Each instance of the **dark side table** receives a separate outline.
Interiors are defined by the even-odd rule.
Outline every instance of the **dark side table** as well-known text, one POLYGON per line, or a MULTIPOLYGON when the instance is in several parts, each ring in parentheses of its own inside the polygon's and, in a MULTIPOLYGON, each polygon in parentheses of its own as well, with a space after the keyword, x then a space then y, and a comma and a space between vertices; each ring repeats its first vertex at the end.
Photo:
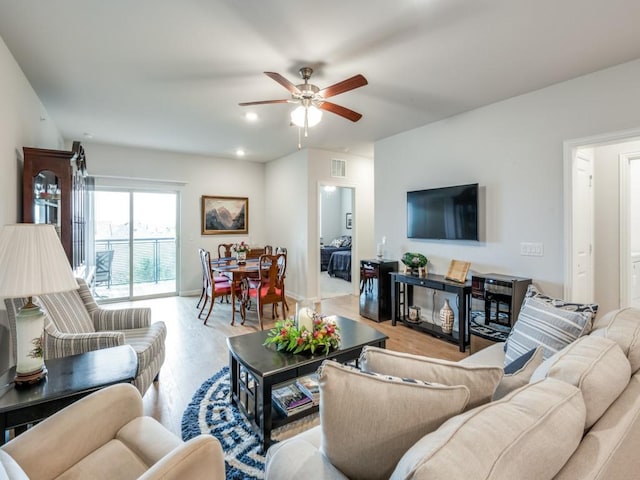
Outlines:
POLYGON ((388 336, 365 324, 339 316, 334 316, 340 329, 341 343, 339 347, 327 354, 293 354, 276 350, 275 346, 263 346, 269 331, 262 331, 227 338, 230 356, 231 400, 251 422, 252 428, 258 433, 263 452, 267 450, 271 444, 271 430, 318 411, 316 406, 285 418, 274 415, 272 408, 272 389, 278 384, 295 381, 296 378, 315 372, 324 360, 330 359, 343 363, 357 360, 363 348, 367 345, 385 348, 388 336))
POLYGON ((133 381, 136 375, 138 362, 135 352, 129 345, 97 350, 76 355, 45 361, 48 372, 46 379, 40 383, 32 386, 16 388, 12 382, 15 375, 15 366, 0 376, 0 427, 0 445, 5 443, 7 430, 42 420, 92 392, 113 384, 133 381))

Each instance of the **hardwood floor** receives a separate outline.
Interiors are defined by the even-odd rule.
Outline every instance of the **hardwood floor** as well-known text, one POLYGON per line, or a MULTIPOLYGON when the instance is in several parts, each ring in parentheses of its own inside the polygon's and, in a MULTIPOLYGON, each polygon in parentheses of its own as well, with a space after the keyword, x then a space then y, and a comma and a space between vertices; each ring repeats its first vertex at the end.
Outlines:
MULTIPOLYGON (((147 306, 151 308, 153 321, 164 321, 167 327, 166 358, 160 373, 160 381, 152 385, 144 396, 145 413, 157 419, 170 430, 181 437, 181 415, 195 392, 204 381, 229 362, 226 341, 227 337, 259 331, 255 312, 249 312, 244 326, 240 325, 239 314, 236 314, 236 326, 230 326, 231 312, 230 304, 216 302, 207 325, 197 318, 196 304, 199 297, 170 297, 166 298, 111 304, 105 308, 116 308, 128 306, 147 306)), ((358 297, 349 295, 324 300, 316 307, 321 313, 339 315, 366 323, 389 336, 387 348, 395 350, 452 360, 458 360, 469 354, 459 352, 457 346, 399 325, 392 327, 390 321, 378 323, 359 316, 358 297)), ((274 324, 268 307, 265 311, 265 329, 271 328, 274 324)), ((289 298, 289 306, 294 307, 296 302, 289 298)))

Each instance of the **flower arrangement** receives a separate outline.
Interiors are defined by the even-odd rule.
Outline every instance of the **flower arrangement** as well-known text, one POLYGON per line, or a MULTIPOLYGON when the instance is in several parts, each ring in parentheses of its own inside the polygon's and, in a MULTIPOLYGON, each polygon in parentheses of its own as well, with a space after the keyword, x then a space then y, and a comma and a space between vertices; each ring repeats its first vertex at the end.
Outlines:
POLYGON ((410 268, 422 268, 426 266, 428 262, 428 258, 419 253, 406 252, 401 259, 404 264, 405 265, 410 268))
POLYGON ((249 245, 243 241, 239 243, 234 244, 232 248, 234 252, 238 253, 247 252, 249 249, 249 245))
POLYGON ((274 327, 269 333, 263 345, 275 344, 277 350, 283 350, 291 352, 295 354, 308 351, 313 354, 317 351, 323 351, 320 353, 327 354, 331 349, 339 347, 340 339, 339 329, 334 318, 329 318, 313 312, 312 316, 313 324, 311 332, 304 325, 300 328, 297 327, 294 319, 277 320, 274 327))

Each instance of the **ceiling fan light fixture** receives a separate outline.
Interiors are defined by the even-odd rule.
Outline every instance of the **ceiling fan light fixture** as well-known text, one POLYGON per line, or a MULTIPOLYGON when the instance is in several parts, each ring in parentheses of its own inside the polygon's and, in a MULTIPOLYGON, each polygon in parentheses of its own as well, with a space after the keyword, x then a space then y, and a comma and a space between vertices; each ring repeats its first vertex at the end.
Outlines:
POLYGON ((316 107, 312 105, 308 107, 302 106, 304 105, 300 105, 291 112, 291 119, 292 123, 299 127, 305 128, 305 113, 307 117, 307 126, 312 127, 316 125, 321 121, 322 115, 322 111, 316 107))

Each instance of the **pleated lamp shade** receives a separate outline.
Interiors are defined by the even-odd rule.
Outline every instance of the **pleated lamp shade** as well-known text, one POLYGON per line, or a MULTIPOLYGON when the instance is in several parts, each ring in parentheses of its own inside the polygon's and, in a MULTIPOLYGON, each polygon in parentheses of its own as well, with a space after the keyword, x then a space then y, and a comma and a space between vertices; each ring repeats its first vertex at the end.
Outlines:
POLYGON ((17 224, 4 226, 0 232, 0 296, 9 298, 24 297, 74 290, 78 287, 68 260, 54 226, 43 224, 17 224))
POLYGON ((15 326, 16 364, 14 382, 18 387, 36 384, 45 378, 47 371, 44 361, 44 326, 45 312, 36 304, 32 302, 32 296, 75 290, 78 286, 59 238, 53 225, 39 224, 17 224, 3 227, 0 233, 0 296, 11 298, 28 298, 27 302, 16 315, 15 326))

